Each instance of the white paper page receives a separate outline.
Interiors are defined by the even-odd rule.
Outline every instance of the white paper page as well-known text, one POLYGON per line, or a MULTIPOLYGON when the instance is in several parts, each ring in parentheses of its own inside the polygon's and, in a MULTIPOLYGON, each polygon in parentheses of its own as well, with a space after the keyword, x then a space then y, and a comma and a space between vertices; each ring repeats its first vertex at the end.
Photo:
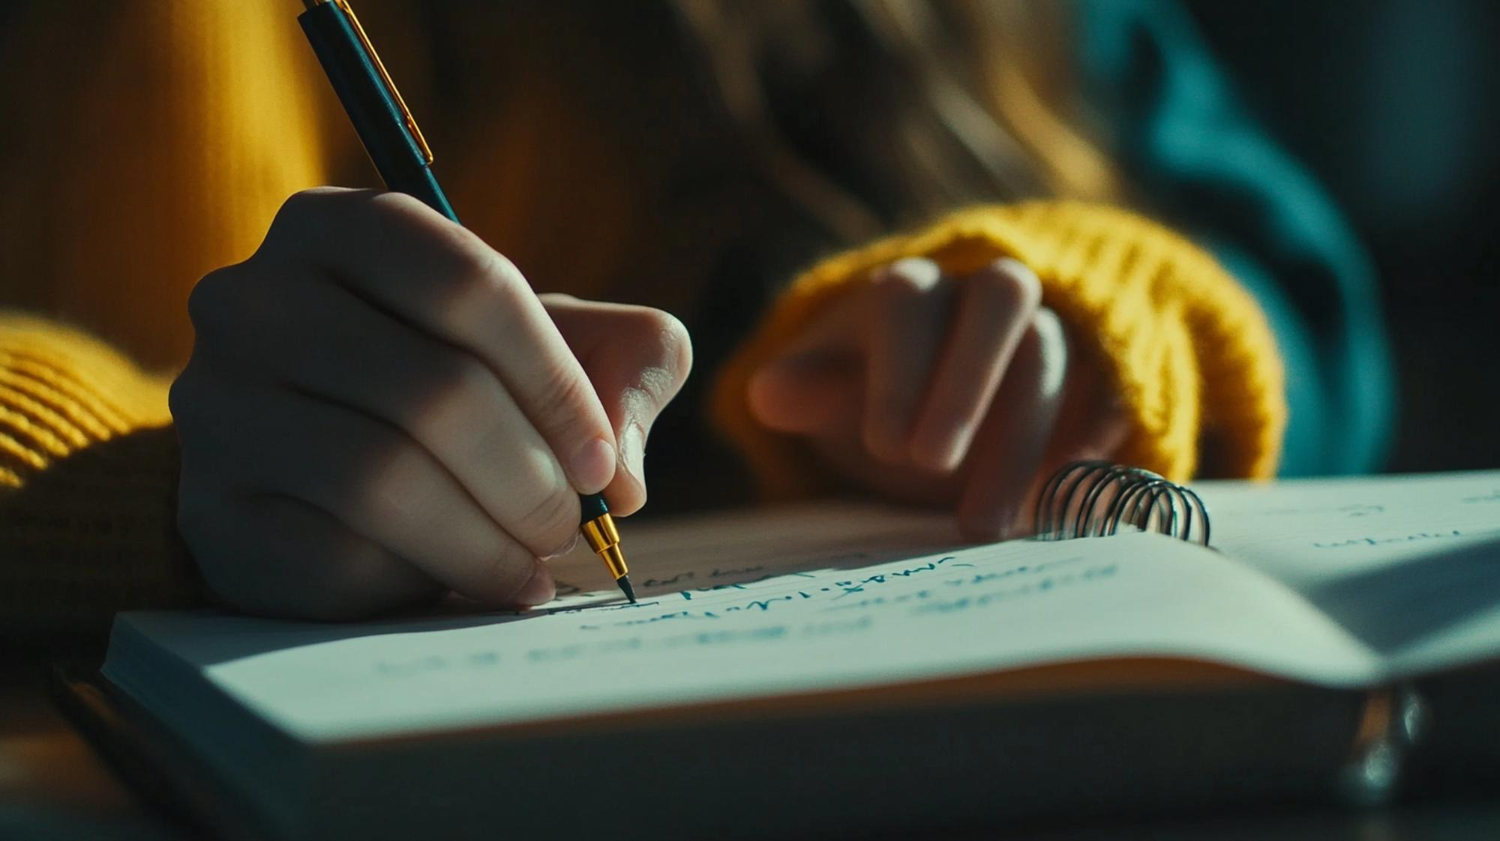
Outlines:
POLYGON ((1230 482, 1204 482, 1193 485, 1211 509, 1213 546, 1292 585, 1387 658, 1393 673, 1410 674, 1500 655, 1500 471, 1328 480, 1295 480, 1266 485, 1230 482))
MULTIPOLYGON (((1105 656, 1159 655, 1209 659, 1330 685, 1367 684, 1380 676, 1374 655, 1294 593, 1252 570, 1188 544, 1153 535, 1042 543, 1025 541, 872 560, 860 546, 950 533, 930 519, 824 510, 820 513, 770 512, 747 518, 627 528, 641 604, 630 607, 611 588, 569 597, 520 619, 496 615, 349 626, 300 625, 207 614, 132 614, 125 621, 189 662, 205 667, 210 680, 289 732, 316 741, 545 719, 600 712, 898 682, 1105 656)), ((613 588, 596 560, 574 558, 561 565, 569 582, 613 588)))

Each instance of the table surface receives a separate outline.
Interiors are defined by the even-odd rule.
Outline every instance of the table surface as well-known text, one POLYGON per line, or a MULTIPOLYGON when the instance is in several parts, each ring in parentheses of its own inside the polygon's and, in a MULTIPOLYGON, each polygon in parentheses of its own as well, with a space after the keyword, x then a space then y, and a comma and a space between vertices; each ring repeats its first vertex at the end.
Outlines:
MULTIPOLYGON (((187 835, 146 811, 93 753, 88 745, 49 704, 42 681, 31 671, 0 670, 0 837, 9 841, 59 841, 86 838, 102 841, 182 841, 187 835)), ((945 837, 977 840, 1021 836, 1042 841, 1148 838, 1158 841, 1233 841, 1256 838, 1379 841, 1442 841, 1500 837, 1500 793, 1469 792, 1459 796, 1428 792, 1423 798, 1391 806, 1359 810, 1331 805, 1255 811, 1236 810, 1213 814, 1162 818, 1141 822, 1070 825, 1027 825, 1021 833, 999 828, 989 832, 945 837)))

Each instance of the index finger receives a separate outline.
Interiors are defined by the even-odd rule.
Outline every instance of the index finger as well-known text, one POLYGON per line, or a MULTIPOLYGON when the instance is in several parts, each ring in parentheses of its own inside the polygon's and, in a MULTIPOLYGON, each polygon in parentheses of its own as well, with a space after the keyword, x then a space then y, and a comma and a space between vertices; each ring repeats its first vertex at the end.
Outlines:
POLYGON ((471 232, 409 196, 399 193, 325 188, 297 194, 285 203, 255 259, 303 262, 321 270, 358 295, 438 339, 467 350, 492 369, 558 458, 576 491, 598 493, 613 477, 616 463, 614 434, 606 413, 587 376, 524 277, 512 263, 471 232))

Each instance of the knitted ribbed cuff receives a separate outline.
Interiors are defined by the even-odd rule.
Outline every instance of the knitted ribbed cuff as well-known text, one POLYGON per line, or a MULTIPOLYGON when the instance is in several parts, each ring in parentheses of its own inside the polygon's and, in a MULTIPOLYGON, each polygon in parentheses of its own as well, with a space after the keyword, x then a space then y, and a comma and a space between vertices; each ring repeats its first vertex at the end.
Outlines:
POLYGON ((79 449, 143 427, 161 426, 170 422, 166 396, 170 380, 145 374, 114 349, 83 332, 46 320, 15 313, 0 313, 0 486, 20 487, 26 476, 79 449))
POLYGON ((167 379, 143 374, 112 348, 78 331, 30 317, 0 313, 0 547, 0 624, 6 632, 37 634, 103 631, 114 611, 135 607, 178 605, 198 600, 199 584, 175 529, 178 452, 167 406, 167 379))
POLYGON ((747 457, 767 497, 782 498, 808 494, 823 484, 801 442, 762 427, 752 418, 746 394, 751 375, 840 295, 884 265, 913 255, 931 258, 949 275, 971 274, 999 257, 1010 256, 1031 267, 1042 283, 1044 304, 1069 324, 1073 338, 1099 360, 1131 427, 1119 459, 1183 481, 1198 471, 1201 446, 1212 439, 1215 474, 1268 479, 1276 470, 1287 414, 1282 366, 1269 325, 1255 301, 1204 251, 1157 223, 1115 208, 1067 202, 1034 202, 1007 206, 982 206, 959 211, 916 233, 890 237, 821 262, 795 280, 752 337, 723 369, 713 394, 714 421, 747 457))

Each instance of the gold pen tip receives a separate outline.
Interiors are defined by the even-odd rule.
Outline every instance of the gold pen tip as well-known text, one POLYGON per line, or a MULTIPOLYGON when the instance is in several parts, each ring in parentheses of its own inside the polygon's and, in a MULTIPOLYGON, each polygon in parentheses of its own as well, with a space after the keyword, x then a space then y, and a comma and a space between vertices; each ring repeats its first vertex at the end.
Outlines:
POLYGON ((617 583, 631 604, 637 603, 637 598, 627 575, 617 579, 617 583))

